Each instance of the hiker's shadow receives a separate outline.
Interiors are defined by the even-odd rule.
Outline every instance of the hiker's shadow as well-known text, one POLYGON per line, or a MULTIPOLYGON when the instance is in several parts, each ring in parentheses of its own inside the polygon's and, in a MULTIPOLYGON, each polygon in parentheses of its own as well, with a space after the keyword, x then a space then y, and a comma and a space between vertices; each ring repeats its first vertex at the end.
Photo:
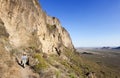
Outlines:
POLYGON ((23 66, 21 62, 19 62, 19 61, 16 57, 16 60, 17 64, 21 66, 22 68, 23 66))

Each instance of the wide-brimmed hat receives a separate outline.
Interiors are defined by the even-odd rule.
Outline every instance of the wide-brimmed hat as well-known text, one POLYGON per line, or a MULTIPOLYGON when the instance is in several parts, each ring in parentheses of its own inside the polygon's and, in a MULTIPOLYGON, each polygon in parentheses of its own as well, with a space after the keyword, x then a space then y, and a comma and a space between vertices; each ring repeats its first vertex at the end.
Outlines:
POLYGON ((23 52, 24 55, 26 55, 26 52, 23 52))

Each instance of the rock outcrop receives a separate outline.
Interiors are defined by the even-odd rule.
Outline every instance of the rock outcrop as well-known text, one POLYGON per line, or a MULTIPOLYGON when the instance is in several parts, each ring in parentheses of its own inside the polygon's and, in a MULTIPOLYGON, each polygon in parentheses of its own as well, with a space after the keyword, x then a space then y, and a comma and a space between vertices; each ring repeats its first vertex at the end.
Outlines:
POLYGON ((38 0, 0 0, 0 18, 1 20, 4 24, 4 28, 5 28, 8 35, 5 36, 8 36, 9 34, 9 41, 12 46, 12 47, 17 48, 26 48, 30 47, 35 48, 45 53, 55 53, 63 50, 63 47, 70 48, 68 49, 74 50, 74 48, 72 42, 68 33, 61 25, 59 20, 55 17, 48 16, 41 8, 41 6, 39 4, 38 0))
MULTIPOLYGON (((46 62, 43 61, 45 61, 44 58, 48 56, 46 55, 52 54, 56 54, 60 55, 64 48, 69 48, 70 50, 74 50, 70 37, 68 33, 61 25, 59 20, 55 17, 48 16, 41 8, 39 4, 38 0, 0 0, 0 78, 41 78, 43 77, 40 75, 42 77, 39 77, 39 73, 36 73, 35 70, 38 69, 38 71, 41 71, 40 68, 44 67, 45 63, 46 63, 47 67, 48 65, 52 67, 51 65, 46 62), (27 52, 30 60, 29 66, 24 69, 20 66, 20 61, 21 55, 23 51, 27 52), (38 53, 37 56, 39 57, 36 57, 36 53, 38 53), (44 57, 43 59, 42 55, 43 53, 44 57), (42 61, 42 66, 41 64, 42 61), (34 68, 37 67, 39 68, 34 68)), ((55 69, 54 72, 56 72, 55 69)))

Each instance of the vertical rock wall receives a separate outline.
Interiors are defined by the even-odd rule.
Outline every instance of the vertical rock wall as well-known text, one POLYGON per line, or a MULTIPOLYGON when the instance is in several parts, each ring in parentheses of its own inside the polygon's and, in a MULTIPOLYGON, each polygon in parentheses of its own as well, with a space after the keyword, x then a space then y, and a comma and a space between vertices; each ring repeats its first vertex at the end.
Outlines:
POLYGON ((0 0, 0 18, 3 22, 6 29, 9 34, 9 41, 12 46, 16 48, 29 47, 34 47, 41 50, 46 53, 55 53, 55 52, 60 50, 64 47, 71 48, 69 49, 73 50, 73 46, 72 42, 68 33, 61 25, 58 19, 57 18, 48 16, 41 8, 37 0, 0 0))

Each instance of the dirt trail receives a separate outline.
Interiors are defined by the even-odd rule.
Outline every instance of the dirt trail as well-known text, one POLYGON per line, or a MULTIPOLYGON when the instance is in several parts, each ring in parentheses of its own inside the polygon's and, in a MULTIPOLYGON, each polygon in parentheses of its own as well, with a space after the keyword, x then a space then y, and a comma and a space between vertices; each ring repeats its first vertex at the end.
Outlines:
POLYGON ((29 66, 24 67, 26 68, 22 68, 22 66, 20 70, 22 78, 40 78, 38 74, 34 73, 30 68, 29 66))
POLYGON ((38 76, 40 75, 36 73, 29 67, 31 66, 27 65, 25 66, 27 67, 23 68, 20 62, 20 59, 18 57, 16 60, 16 64, 20 72, 21 78, 41 78, 38 76))
POLYGON ((29 78, 29 75, 31 72, 29 68, 30 67, 25 67, 27 68, 22 68, 20 69, 22 78, 29 78))

